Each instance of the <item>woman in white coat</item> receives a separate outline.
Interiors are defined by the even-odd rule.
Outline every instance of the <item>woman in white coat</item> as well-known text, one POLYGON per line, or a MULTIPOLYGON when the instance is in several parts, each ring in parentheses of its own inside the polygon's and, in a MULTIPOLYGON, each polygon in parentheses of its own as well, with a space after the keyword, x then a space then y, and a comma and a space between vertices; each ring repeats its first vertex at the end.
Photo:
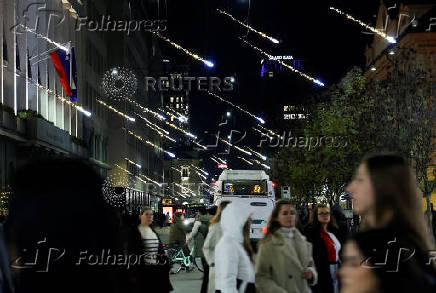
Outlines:
POLYGON ((210 224, 209 231, 205 240, 203 248, 204 256, 209 266, 208 287, 208 293, 215 293, 215 249, 216 245, 222 236, 222 232, 220 224, 221 217, 223 209, 232 201, 222 201, 219 205, 218 209, 215 216, 212 219, 210 224))
POLYGON ((249 231, 251 223, 251 215, 254 211, 245 205, 232 202, 223 210, 220 223, 223 235, 215 247, 215 287, 217 293, 255 293, 255 281, 253 251, 249 239, 249 231))
POLYGON ((257 292, 264 293, 305 293, 312 292, 308 285, 314 285, 317 281, 317 273, 314 266, 314 261, 312 257, 312 246, 299 231, 295 228, 296 222, 296 210, 290 200, 284 199, 277 201, 268 223, 266 235, 259 244, 258 256, 256 262, 256 286, 257 292))

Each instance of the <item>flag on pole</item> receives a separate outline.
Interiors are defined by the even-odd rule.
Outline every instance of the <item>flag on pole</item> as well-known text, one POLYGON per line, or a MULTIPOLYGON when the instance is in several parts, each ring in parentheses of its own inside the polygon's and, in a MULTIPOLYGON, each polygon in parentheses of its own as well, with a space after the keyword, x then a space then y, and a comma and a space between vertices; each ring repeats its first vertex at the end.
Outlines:
POLYGON ((64 90, 66 95, 70 98, 72 102, 77 101, 77 75, 74 48, 71 48, 70 52, 66 52, 66 51, 62 49, 58 49, 50 53, 51 58, 64 90))

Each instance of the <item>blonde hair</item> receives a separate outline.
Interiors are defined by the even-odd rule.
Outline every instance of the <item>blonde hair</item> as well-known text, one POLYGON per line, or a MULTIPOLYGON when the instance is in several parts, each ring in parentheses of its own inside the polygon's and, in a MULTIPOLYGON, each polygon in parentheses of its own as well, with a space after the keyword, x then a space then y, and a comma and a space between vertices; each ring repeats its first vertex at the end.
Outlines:
POLYGON ((221 201, 221 203, 220 203, 215 216, 212 219, 210 223, 210 226, 212 226, 220 222, 221 218, 221 216, 222 212, 227 205, 231 203, 231 201, 225 200, 226 201, 221 201))

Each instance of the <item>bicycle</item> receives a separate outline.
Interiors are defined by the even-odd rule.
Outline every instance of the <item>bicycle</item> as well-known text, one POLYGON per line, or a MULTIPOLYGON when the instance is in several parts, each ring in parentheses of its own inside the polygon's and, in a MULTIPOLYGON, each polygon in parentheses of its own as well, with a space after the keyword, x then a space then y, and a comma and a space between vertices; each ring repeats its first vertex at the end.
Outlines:
POLYGON ((171 274, 175 274, 179 273, 181 269, 185 269, 187 273, 197 268, 201 272, 205 271, 204 270, 201 263, 201 260, 192 257, 194 249, 193 246, 190 250, 190 254, 186 256, 183 250, 183 247, 179 248, 180 247, 170 247, 165 250, 166 254, 170 262, 171 267, 170 272, 171 274))

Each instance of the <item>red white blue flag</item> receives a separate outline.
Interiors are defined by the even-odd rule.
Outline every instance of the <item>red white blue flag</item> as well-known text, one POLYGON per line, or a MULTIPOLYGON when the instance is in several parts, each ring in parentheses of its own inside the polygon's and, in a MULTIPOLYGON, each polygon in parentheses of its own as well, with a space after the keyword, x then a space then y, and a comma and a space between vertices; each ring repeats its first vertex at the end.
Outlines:
POLYGON ((68 54, 64 49, 59 49, 50 53, 51 58, 64 90, 66 94, 70 99, 73 102, 77 101, 77 75, 75 55, 74 48, 72 48, 68 54))

